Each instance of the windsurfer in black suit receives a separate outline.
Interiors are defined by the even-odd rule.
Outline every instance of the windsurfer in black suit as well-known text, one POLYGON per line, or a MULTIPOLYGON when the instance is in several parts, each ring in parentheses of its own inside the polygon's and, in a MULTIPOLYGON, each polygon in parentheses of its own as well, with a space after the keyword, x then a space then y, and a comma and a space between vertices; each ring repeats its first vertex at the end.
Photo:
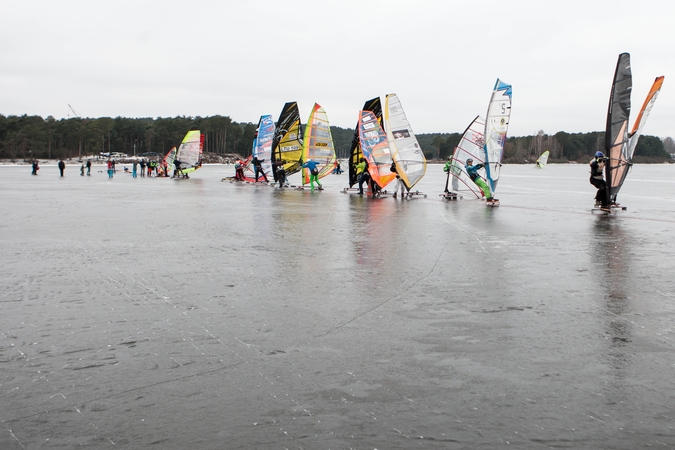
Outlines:
POLYGON ((604 209, 608 209, 609 205, 606 193, 606 184, 603 172, 605 165, 607 159, 602 152, 598 151, 590 163, 591 172, 590 179, 591 184, 598 189, 595 198, 595 206, 604 209))
POLYGON ((259 174, 262 174, 263 178, 264 178, 265 182, 268 182, 267 176, 262 168, 262 162, 264 162, 264 158, 263 160, 259 160, 255 155, 252 160, 253 166, 254 164, 255 174, 255 180, 257 183, 259 176, 259 174))
POLYGON ((174 172, 174 174, 172 178, 178 178, 181 171, 181 163, 179 160, 175 160, 174 163, 175 167, 174 172))
POLYGON ((287 162, 284 160, 279 160, 272 163, 273 172, 275 179, 279 184, 279 188, 283 188, 286 182, 286 171, 284 165, 287 162))

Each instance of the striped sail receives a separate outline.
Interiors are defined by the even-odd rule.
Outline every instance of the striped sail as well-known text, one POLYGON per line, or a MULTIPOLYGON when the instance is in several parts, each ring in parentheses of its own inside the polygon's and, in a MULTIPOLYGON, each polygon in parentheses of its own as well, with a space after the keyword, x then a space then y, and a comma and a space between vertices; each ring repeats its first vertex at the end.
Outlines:
MULTIPOLYGON (((321 106, 315 103, 305 127, 304 141, 302 160, 305 162, 311 160, 319 164, 317 166, 319 172, 318 178, 322 178, 331 173, 336 165, 336 155, 327 114, 321 106)), ((302 179, 304 185, 310 182, 310 171, 306 168, 302 168, 302 179)))
POLYGON ((368 162, 368 172, 373 180, 380 188, 384 188, 388 184, 397 176, 389 170, 392 162, 391 153, 386 135, 377 118, 371 111, 360 111, 359 130, 360 145, 364 157, 368 162))
POLYGON ((484 164, 485 160, 484 139, 485 121, 481 116, 476 116, 469 126, 465 130, 457 146, 454 151, 451 159, 450 176, 453 176, 452 190, 456 192, 469 191, 478 198, 482 198, 481 190, 470 178, 466 172, 465 167, 466 159, 472 159, 475 164, 484 164))

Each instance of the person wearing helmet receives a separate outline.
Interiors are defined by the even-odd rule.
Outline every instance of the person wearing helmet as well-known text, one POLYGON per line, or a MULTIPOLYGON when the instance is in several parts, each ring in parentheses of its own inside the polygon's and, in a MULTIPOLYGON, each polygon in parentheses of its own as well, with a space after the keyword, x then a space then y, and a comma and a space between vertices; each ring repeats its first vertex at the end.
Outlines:
POLYGON ((486 201, 490 202, 494 202, 499 201, 491 196, 491 192, 489 187, 483 179, 477 172, 485 166, 481 163, 473 165, 473 158, 466 159, 466 164, 465 168, 468 175, 471 179, 481 190, 484 197, 486 197, 486 201))
POLYGON ((598 189, 595 198, 595 206, 604 209, 609 208, 608 196, 606 194, 606 185, 603 174, 606 159, 602 152, 597 151, 590 163, 591 174, 590 177, 590 183, 598 189))
POLYGON ((315 190, 314 189, 314 184, 316 181, 319 190, 323 190, 322 186, 318 180, 319 170, 317 166, 317 162, 314 161, 310 159, 301 166, 310 170, 310 177, 311 191, 315 190))

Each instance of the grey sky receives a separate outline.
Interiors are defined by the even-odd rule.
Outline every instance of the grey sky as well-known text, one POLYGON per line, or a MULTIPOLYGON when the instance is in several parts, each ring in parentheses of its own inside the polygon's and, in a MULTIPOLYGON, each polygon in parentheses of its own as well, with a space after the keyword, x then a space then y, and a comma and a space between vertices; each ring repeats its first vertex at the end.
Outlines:
POLYGON ((59 118, 72 116, 68 103, 83 117, 155 117, 227 115, 237 122, 256 122, 261 114, 272 114, 276 120, 284 102, 298 100, 302 117, 308 116, 314 101, 324 106, 332 125, 353 128, 365 99, 396 92, 416 133, 461 132, 477 114, 484 115, 497 77, 513 85, 513 105, 509 135, 603 130, 611 81, 620 52, 631 53, 633 76, 633 121, 656 75, 666 75, 664 85, 643 134, 675 137, 673 114, 675 110, 675 3, 650 1, 510 1, 375 0, 147 1, 19 1, 0 0, 3 22, 0 28, 0 113, 7 115, 34 114, 59 118))

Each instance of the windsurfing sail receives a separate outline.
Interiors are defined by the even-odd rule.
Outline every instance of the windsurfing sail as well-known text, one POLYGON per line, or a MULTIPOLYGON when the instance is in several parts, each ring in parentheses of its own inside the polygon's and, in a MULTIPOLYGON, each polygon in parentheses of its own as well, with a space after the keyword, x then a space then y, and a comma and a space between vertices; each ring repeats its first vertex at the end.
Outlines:
POLYGON ((260 117, 253 143, 251 156, 244 162, 244 178, 246 181, 255 182, 255 168, 251 161, 255 156, 259 160, 263 161, 261 165, 264 172, 268 179, 272 174, 271 155, 272 157, 272 144, 275 133, 275 126, 271 115, 264 115, 260 117))
POLYGON ((204 137, 199 130, 192 130, 187 133, 176 153, 175 161, 180 161, 181 174, 187 174, 192 172, 201 167, 201 158, 203 150, 204 137))
POLYGON ((174 170, 174 162, 177 151, 175 145, 164 157, 161 164, 165 169, 165 175, 172 174, 174 170))
MULTIPOLYGON (((321 106, 315 103, 305 127, 304 142, 302 157, 303 162, 311 160, 317 163, 317 167, 319 171, 318 177, 322 178, 331 173, 336 165, 336 155, 327 114, 321 106)), ((306 184, 310 182, 310 171, 306 168, 302 168, 302 183, 306 184)))
POLYGON ((536 162, 536 166, 535 167, 539 168, 543 168, 547 163, 547 161, 549 156, 549 152, 548 150, 544 152, 543 152, 537 160, 536 162))
POLYGON ((454 151, 451 159, 450 174, 453 178, 452 190, 456 192, 468 191, 474 194, 478 199, 482 198, 482 192, 478 186, 473 182, 466 172, 465 165, 467 159, 472 159, 475 164, 485 164, 485 144, 484 140, 485 120, 477 115, 464 132, 457 146, 454 151))
MULTIPOLYGON (((354 135, 350 149, 350 157, 348 162, 349 174, 349 186, 351 187, 359 181, 356 172, 356 168, 363 154, 360 141, 359 126, 360 121, 357 122, 355 129, 354 135)), ((371 111, 375 116, 380 124, 382 124, 382 110, 380 97, 376 97, 365 102, 363 109, 365 111, 371 111)))
POLYGON ((608 110, 605 138, 605 148, 608 159, 605 168, 607 189, 606 193, 609 203, 615 203, 619 191, 626 178, 629 169, 632 164, 632 157, 643 127, 644 126, 663 84, 664 76, 656 78, 630 133, 628 131, 628 124, 631 106, 632 78, 630 59, 629 53, 623 53, 619 55, 612 85, 608 110))
POLYGON ((500 175, 501 161, 502 160, 511 111, 512 93, 512 86, 497 78, 490 101, 486 118, 484 135, 485 143, 485 165, 486 177, 492 194, 494 195, 500 175))
POLYGON ((645 124, 660 91, 664 80, 664 75, 656 78, 645 100, 629 136, 629 149, 628 153, 631 159, 640 136, 642 129, 645 124))
POLYGON ((283 165, 287 176, 299 171, 301 167, 300 162, 302 155, 303 146, 302 137, 302 129, 297 102, 289 102, 284 105, 277 124, 272 144, 272 161, 286 161, 283 165))
POLYGON ((386 133, 390 148, 392 158, 395 163, 398 175, 404 183, 408 191, 425 175, 426 169, 426 159, 409 123, 401 104, 396 94, 388 94, 386 97, 385 120, 386 126, 386 133))
POLYGON ((392 162, 391 154, 387 137, 374 112, 362 110, 360 112, 358 129, 359 133, 360 145, 364 157, 368 163, 368 171, 373 181, 382 189, 395 178, 396 174, 391 172, 390 169, 392 162))

